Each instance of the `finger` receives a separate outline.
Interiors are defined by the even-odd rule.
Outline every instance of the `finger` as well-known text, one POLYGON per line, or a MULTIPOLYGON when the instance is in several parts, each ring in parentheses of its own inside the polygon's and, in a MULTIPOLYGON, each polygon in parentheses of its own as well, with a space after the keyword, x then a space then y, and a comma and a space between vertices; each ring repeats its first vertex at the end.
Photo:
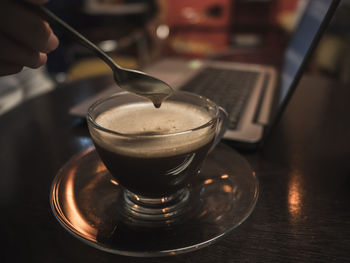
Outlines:
POLYGON ((2 61, 0 61, 0 76, 4 76, 18 73, 19 72, 23 69, 23 66, 18 65, 2 61))
POLYGON ((5 34, 18 42, 23 44, 36 51, 47 53, 57 48, 59 42, 56 36, 55 36, 48 23, 44 21, 38 16, 32 12, 17 4, 13 1, 3 1, 1 4, 2 14, 3 14, 0 18, 0 30, 5 34))
POLYGON ((0 34, 0 47, 1 45, 0 54, 0 60, 9 63, 21 65, 33 68, 37 68, 45 64, 47 60, 46 54, 36 51, 27 48, 8 38, 7 38, 0 34))

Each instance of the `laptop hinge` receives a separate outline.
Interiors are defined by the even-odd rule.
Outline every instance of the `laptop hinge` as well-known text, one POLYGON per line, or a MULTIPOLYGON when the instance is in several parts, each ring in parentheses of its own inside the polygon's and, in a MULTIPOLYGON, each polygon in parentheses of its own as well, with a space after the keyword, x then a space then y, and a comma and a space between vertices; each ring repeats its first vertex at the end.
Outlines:
POLYGON ((276 75, 277 75, 275 70, 271 68, 265 72, 264 77, 262 91, 255 114, 254 119, 254 123, 260 124, 266 126, 269 122, 270 118, 270 114, 272 106, 273 99, 275 86, 276 86, 276 75))

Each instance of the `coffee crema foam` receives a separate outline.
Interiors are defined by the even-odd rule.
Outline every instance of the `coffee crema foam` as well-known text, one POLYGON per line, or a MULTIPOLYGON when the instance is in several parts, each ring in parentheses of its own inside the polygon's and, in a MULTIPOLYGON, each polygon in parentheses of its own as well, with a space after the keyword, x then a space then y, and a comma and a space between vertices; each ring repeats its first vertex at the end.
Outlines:
MULTIPOLYGON (((162 104, 161 109, 156 109, 151 103, 136 103, 115 107, 101 114, 96 118, 95 122, 102 127, 122 134, 149 135, 163 135, 177 133, 187 131, 201 126, 209 122, 212 117, 205 110, 193 105, 182 103, 167 101, 162 104)), ((159 136, 155 138, 145 138, 132 140, 104 133, 91 135, 98 144, 110 151, 130 156, 141 157, 151 157, 170 156, 193 151, 210 142, 214 138, 215 129, 211 126, 195 131, 173 136, 159 136)))

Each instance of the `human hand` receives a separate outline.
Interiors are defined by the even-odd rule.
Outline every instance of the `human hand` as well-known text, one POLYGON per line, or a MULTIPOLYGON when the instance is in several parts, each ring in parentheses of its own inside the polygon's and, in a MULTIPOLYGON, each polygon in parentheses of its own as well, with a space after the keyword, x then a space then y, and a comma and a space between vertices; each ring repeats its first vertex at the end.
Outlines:
MULTIPOLYGON (((0 0, 0 76, 14 74, 22 70, 24 66, 32 68, 37 68, 45 64, 47 60, 47 54, 57 48, 59 43, 58 39, 55 35, 47 22, 32 12, 26 9, 14 0, 0 0)), ((25 0, 38 5, 43 4, 49 0, 25 0)))

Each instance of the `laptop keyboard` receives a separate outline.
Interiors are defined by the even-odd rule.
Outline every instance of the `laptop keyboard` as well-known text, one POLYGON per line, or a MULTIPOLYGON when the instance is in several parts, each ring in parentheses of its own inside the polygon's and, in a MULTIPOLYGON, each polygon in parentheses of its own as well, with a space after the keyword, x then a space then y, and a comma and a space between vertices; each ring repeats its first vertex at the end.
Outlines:
POLYGON ((248 100, 248 98, 254 86, 259 75, 259 72, 237 70, 235 69, 226 69, 210 67, 206 67, 197 74, 183 86, 180 88, 183 90, 193 92, 205 96, 224 108, 229 113, 229 129, 236 129, 244 108, 248 100))

